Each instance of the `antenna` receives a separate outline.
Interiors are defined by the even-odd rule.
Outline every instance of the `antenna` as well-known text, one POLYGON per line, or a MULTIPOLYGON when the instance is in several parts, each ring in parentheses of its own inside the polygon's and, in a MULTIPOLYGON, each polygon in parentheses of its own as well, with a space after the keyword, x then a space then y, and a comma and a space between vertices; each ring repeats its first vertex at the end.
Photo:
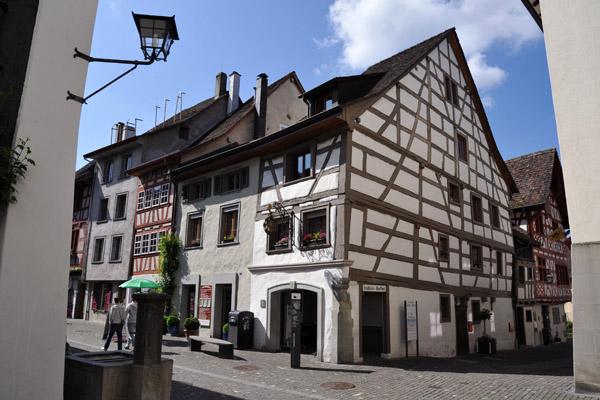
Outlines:
POLYGON ((157 105, 155 107, 155 128, 157 125, 157 113, 158 109, 162 108, 161 107, 157 105))
POLYGON ((181 115, 183 107, 183 95, 187 93, 180 91, 177 97, 177 101, 175 111, 175 116, 177 113, 177 104, 179 104, 179 120, 181 120, 181 115))
POLYGON ((166 119, 166 110, 167 102, 171 101, 170 100, 166 98, 165 99, 164 107, 163 120, 163 127, 164 127, 166 119))
MULTIPOLYGON (((137 134, 137 121, 142 121, 143 123, 143 120, 138 118, 134 118, 134 129, 137 134)), ((133 118, 129 118, 127 121, 127 126, 130 126, 130 122, 129 121, 133 118)))

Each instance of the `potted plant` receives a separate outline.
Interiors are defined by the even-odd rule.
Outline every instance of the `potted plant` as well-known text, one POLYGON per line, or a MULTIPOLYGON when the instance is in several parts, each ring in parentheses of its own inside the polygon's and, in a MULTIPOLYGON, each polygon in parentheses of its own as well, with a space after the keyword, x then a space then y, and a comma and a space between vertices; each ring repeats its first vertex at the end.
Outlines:
POLYGON ((173 335, 177 334, 178 330, 179 323, 180 321, 178 317, 174 315, 170 315, 167 319, 167 324, 168 334, 169 332, 172 336, 173 335))
POLYGON ((274 247, 277 249, 287 248, 289 244, 289 238, 286 236, 275 242, 274 247))
POLYGON ((488 335, 486 331, 486 321, 491 319, 492 313, 489 309, 484 308, 480 311, 479 315, 479 319, 483 322, 484 334, 477 339, 478 347, 478 352, 484 354, 496 354, 496 339, 488 335))
POLYGON ((228 334, 229 324, 227 323, 225 323, 222 328, 222 336, 223 340, 228 340, 228 334))
POLYGON ((198 239, 192 239, 190 243, 190 247, 196 247, 200 246, 200 240, 198 239))
POLYGON ((223 238, 223 243, 230 243, 234 241, 235 240, 235 236, 233 234, 231 235, 225 235, 223 238))
POLYGON ((318 232, 305 234, 303 238, 303 242, 305 246, 312 246, 317 245, 324 244, 326 240, 326 234, 320 231, 318 232))
POLYGON ((200 324, 198 318, 194 317, 188 317, 184 322, 184 330, 186 337, 189 342, 189 336, 197 336, 199 332, 199 328, 200 324))

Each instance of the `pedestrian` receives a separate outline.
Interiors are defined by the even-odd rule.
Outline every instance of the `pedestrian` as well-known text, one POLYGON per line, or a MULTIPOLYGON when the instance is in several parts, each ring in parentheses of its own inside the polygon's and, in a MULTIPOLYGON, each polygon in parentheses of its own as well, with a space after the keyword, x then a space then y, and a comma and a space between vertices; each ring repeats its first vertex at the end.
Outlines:
POLYGON ((109 315, 109 320, 110 326, 106 341, 104 345, 104 350, 107 351, 114 333, 118 334, 117 335, 118 343, 118 350, 122 350, 122 333, 123 327, 125 320, 125 309, 121 303, 121 299, 115 296, 114 300, 115 304, 110 308, 109 315))
POLYGON ((128 335, 127 341, 125 349, 129 349, 135 347, 136 317, 137 319, 137 302, 134 298, 126 307, 126 320, 128 335))

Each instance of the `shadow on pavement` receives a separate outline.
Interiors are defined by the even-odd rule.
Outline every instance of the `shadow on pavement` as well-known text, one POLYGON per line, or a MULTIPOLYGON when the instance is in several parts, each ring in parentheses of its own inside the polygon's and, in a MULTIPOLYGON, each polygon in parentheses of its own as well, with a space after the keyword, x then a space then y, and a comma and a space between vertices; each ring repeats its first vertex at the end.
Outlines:
POLYGON ((209 400, 216 399, 231 399, 229 400, 241 399, 240 397, 236 397, 220 393, 205 389, 181 382, 173 381, 171 391, 171 400, 188 399, 205 399, 209 400))
POLYGON ((365 358, 361 365, 396 368, 417 371, 428 371, 462 373, 479 373, 523 375, 568 376, 573 376, 573 352, 572 341, 551 346, 543 346, 532 348, 521 348, 517 351, 501 351, 494 355, 470 354, 465 356, 450 358, 415 357, 389 360, 378 358, 365 358))
POLYGON ((302 366, 298 369, 302 370, 319 371, 321 371, 333 373, 339 372, 344 373, 349 373, 368 374, 372 373, 375 371, 367 370, 359 370, 349 369, 327 368, 305 367, 302 366))
POLYGON ((188 347, 188 343, 187 341, 175 340, 167 339, 163 339, 162 342, 163 346, 172 347, 188 347))

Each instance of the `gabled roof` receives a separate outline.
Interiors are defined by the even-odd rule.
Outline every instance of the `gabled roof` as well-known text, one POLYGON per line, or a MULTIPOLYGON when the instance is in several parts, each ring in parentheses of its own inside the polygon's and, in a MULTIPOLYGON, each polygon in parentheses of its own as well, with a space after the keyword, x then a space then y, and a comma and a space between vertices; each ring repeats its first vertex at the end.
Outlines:
POLYGON ((519 193, 514 193, 510 201, 510 207, 513 209, 542 206, 546 204, 549 196, 554 196, 558 204, 564 224, 568 227, 568 216, 566 208, 562 170, 556 149, 552 148, 514 158, 506 161, 508 167, 519 188, 519 193))
MULTIPOLYGON (((211 130, 188 145, 186 149, 212 141, 226 134, 248 114, 254 109, 254 96, 245 102, 232 114, 219 123, 211 130)), ((267 91, 267 97, 277 90, 283 83, 289 79, 294 78, 293 82, 298 85, 299 90, 303 92, 304 90, 294 70, 278 80, 268 86, 267 91)))

